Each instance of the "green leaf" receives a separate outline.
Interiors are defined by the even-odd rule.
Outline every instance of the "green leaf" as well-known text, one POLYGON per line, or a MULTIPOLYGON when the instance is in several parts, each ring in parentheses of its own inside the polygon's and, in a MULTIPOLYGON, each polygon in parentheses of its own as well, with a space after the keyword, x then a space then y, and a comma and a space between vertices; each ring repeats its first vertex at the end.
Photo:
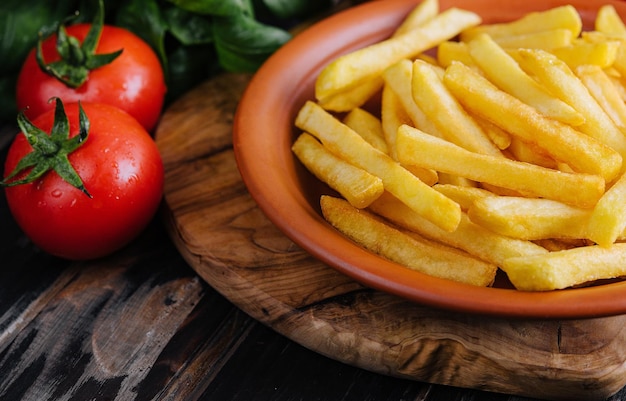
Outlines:
POLYGON ((215 41, 218 46, 220 51, 226 51, 238 54, 242 56, 266 56, 273 52, 283 45, 291 39, 291 35, 286 31, 276 27, 264 24, 252 18, 242 15, 225 18, 216 18, 214 26, 215 41))
POLYGON ((332 0, 263 0, 264 4, 274 16, 280 19, 286 19, 306 17, 306 16, 326 9, 333 4, 332 0))
POLYGON ((167 22, 163 16, 159 3, 155 0, 130 0, 123 3, 117 11, 115 21, 116 25, 127 29, 136 34, 152 47, 162 62, 166 75, 168 75, 168 68, 165 45, 165 37, 168 27, 167 22))
POLYGON ((253 9, 249 0, 169 0, 169 1, 182 9, 199 14, 221 16, 234 16, 244 14, 253 15, 253 9))
POLYGON ((203 44, 208 44, 213 42, 213 26, 211 17, 195 14, 177 7, 171 7, 164 11, 164 17, 169 27, 169 31, 182 45, 189 46, 203 44))
POLYGON ((76 7, 77 0, 50 0, 46 1, 36 0, 3 0, 0 4, 0 61, 0 75, 18 71, 28 53, 36 44, 40 30, 45 34, 54 32, 59 21, 73 12, 76 7))
POLYGON ((176 99, 197 85, 210 77, 215 75, 220 69, 215 52, 215 47, 211 44, 206 45, 184 46, 180 46, 167 55, 171 64, 170 73, 170 83, 167 94, 167 100, 172 101, 176 99))

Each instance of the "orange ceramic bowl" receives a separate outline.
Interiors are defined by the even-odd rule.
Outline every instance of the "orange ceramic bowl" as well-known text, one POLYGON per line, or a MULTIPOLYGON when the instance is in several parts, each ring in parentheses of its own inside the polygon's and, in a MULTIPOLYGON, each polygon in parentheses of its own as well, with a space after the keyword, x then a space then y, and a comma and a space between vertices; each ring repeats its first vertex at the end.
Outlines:
MULTIPOLYGON (((471 313, 524 318, 586 318, 626 313, 626 282, 609 283, 590 287, 537 293, 517 291, 505 285, 481 288, 432 277, 413 271, 368 252, 339 233, 322 218, 319 206, 319 195, 332 192, 304 169, 291 152, 290 147, 299 131, 294 127, 295 116, 306 100, 314 99, 314 81, 323 67, 338 56, 381 40, 389 36, 408 12, 418 3, 414 0, 387 0, 365 3, 335 15, 302 32, 273 55, 255 75, 242 97, 235 117, 233 140, 238 167, 249 192, 269 219, 292 240, 321 261, 367 286, 426 305, 471 313)), ((481 14, 485 23, 511 20, 529 12, 571 3, 580 11, 586 29, 592 29, 597 9, 603 4, 612 3, 622 16, 626 16, 626 2, 606 0, 476 0, 470 1, 440 0, 441 9, 457 6, 481 14)))

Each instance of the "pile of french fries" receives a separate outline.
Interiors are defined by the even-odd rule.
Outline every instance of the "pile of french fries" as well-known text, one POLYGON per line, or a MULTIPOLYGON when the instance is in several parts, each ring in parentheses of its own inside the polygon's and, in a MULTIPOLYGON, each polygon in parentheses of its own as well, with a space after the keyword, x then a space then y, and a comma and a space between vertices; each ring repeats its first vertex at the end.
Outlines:
POLYGON ((484 25, 479 15, 456 7, 441 11, 437 0, 425 0, 418 4, 389 38, 337 58, 324 68, 315 83, 315 100, 308 101, 298 113, 295 124, 301 132, 291 149, 306 168, 338 194, 320 196, 322 216, 344 235, 382 257, 427 274, 479 286, 492 286, 500 268, 515 288, 524 291, 544 291, 581 286, 626 276, 626 26, 612 5, 599 7, 593 31, 583 31, 580 13, 570 5, 527 14, 518 20, 484 25))

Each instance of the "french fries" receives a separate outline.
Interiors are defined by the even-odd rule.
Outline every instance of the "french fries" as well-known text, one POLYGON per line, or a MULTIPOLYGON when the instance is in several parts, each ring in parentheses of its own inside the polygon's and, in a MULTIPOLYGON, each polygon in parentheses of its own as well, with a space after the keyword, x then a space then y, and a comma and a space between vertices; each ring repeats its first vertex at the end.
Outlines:
POLYGON ((593 30, 583 32, 581 15, 570 5, 534 12, 516 20, 482 25, 479 15, 457 8, 440 11, 438 0, 425 0, 414 8, 388 39, 336 58, 322 70, 315 83, 315 99, 305 102, 294 123, 302 131, 293 144, 293 151, 303 165, 345 199, 321 194, 320 201, 323 217, 339 231, 373 253, 422 273, 479 286, 491 286, 498 268, 502 270, 516 289, 524 291, 549 291, 594 284, 598 280, 626 277, 626 212, 626 26, 613 6, 600 7, 593 30), (364 109, 364 104, 379 106, 380 110, 364 109))
POLYGON ((465 177, 477 181, 525 193, 535 197, 543 197, 582 207, 590 207, 596 204, 604 192, 604 181, 600 176, 584 174, 570 174, 504 158, 481 154, 468 151, 442 139, 427 134, 416 128, 405 125, 398 129, 398 158, 401 163, 409 165, 415 165, 465 177))
POLYGON ((582 22, 577 10, 571 5, 552 8, 545 11, 532 12, 514 21, 478 26, 467 29, 461 33, 461 39, 466 42, 481 33, 485 33, 494 38, 515 36, 543 31, 547 31, 555 29, 565 29, 570 30, 574 38, 579 36, 582 28, 582 22))
POLYGON ((586 246, 551 252, 543 255, 529 255, 507 259, 501 267, 519 290, 528 291, 546 291, 571 287, 603 279, 608 279, 626 276, 626 243, 617 243, 608 247, 594 246, 586 246))
POLYGON ((330 223, 347 236, 358 242, 368 249, 388 259, 399 263, 407 267, 436 277, 445 278, 477 286, 487 286, 493 283, 497 269, 495 265, 482 261, 454 248, 444 246, 438 243, 428 242, 414 235, 405 233, 383 222, 365 211, 354 208, 345 201, 338 198, 327 196, 322 196, 320 202, 323 215, 330 223))
POLYGON ((324 69, 317 78, 315 89, 316 98, 322 103, 325 99, 339 92, 353 88, 367 80, 380 75, 386 68, 403 59, 415 57, 440 42, 454 37, 466 28, 477 25, 481 22, 481 18, 475 13, 455 8, 451 8, 441 13, 417 28, 402 34, 339 57, 324 69))
POLYGON ((468 43, 469 51, 474 63, 478 65, 487 78, 497 86, 526 103, 534 107, 546 116, 574 126, 582 124, 585 120, 583 116, 572 107, 551 95, 546 89, 522 70, 514 59, 499 45, 486 34, 480 34, 468 43))
MULTIPOLYGON (((556 160, 568 164, 577 172, 600 175, 607 181, 613 180, 619 173, 622 166, 622 157, 617 151, 604 143, 569 126, 543 116, 537 110, 498 88, 486 79, 465 65, 455 62, 446 69, 444 81, 465 107, 485 119, 499 126, 524 141, 535 144, 556 160)), ((622 141, 615 136, 615 143, 622 141)))
POLYGON ((381 179, 339 158, 327 150, 315 138, 303 132, 293 144, 292 149, 300 160, 314 175, 344 196, 354 207, 365 208, 383 193, 383 184, 381 179))
POLYGON ((315 136, 332 152, 351 163, 380 178, 385 189, 404 201, 413 209, 447 231, 453 231, 458 226, 461 215, 460 206, 426 184, 387 155, 377 150, 356 133, 313 102, 308 101, 300 111, 296 119, 296 126, 305 131, 315 136))

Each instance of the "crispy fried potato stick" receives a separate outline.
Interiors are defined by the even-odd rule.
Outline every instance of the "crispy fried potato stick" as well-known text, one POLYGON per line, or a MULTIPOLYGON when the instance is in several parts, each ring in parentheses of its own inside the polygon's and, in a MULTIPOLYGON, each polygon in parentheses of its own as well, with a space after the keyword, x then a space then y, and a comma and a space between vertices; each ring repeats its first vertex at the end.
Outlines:
POLYGON ((562 60, 572 69, 584 65, 594 65, 603 68, 611 67, 615 63, 620 45, 620 42, 615 40, 592 43, 587 42, 582 39, 580 39, 568 46, 553 49, 549 51, 562 60))
POLYGON ((588 238, 603 246, 609 246, 616 241, 623 232, 626 225, 626 173, 610 188, 609 188, 594 208, 588 224, 588 238))
POLYGON ((296 126, 305 131, 317 137, 327 148, 347 161, 381 178, 385 189, 404 202, 412 209, 445 230, 452 231, 458 226, 461 216, 460 206, 422 181, 387 155, 374 148, 355 132, 312 101, 308 101, 299 112, 296 121, 296 126))
POLYGON ((418 27, 422 26, 427 22, 435 18, 440 12, 438 0, 423 0, 407 15, 400 25, 395 31, 393 36, 398 36, 406 33, 418 27))
POLYGON ((293 151, 299 159, 317 178, 326 183, 347 199, 354 207, 364 208, 383 193, 383 184, 381 179, 341 159, 330 152, 310 134, 302 133, 291 147, 293 151))
POLYGON ((602 279, 616 278, 626 275, 626 243, 618 243, 608 247, 592 246, 586 246, 548 253, 543 255, 535 255, 511 258, 505 261, 501 267, 507 274, 511 282, 517 289, 527 291, 547 291, 566 288, 602 279))
POLYGON ((479 66, 487 78, 498 87, 526 103, 534 107, 546 116, 574 126, 579 125, 585 122, 585 118, 568 104, 553 96, 542 86, 525 72, 508 53, 486 34, 482 34, 477 36, 468 43, 468 47, 475 64, 479 66))
POLYGON ((465 251, 472 255, 489 263, 500 265, 505 260, 511 257, 536 254, 547 253, 546 249, 531 242, 512 238, 497 234, 474 223, 464 214, 456 231, 450 233, 442 230, 415 213, 390 194, 386 192, 367 208, 401 227, 416 232, 425 237, 465 251))
POLYGON ((559 202, 547 199, 530 198, 503 196, 494 196, 476 200, 469 208, 468 215, 473 222, 496 233, 510 237, 526 240, 533 240, 559 238, 585 238, 587 222, 591 213, 589 209, 582 209, 559 202))
MULTIPOLYGON (((396 138, 397 128, 404 124, 411 124, 411 119, 406 112, 400 99, 392 89, 386 84, 383 89, 381 104, 381 121, 383 130, 383 134, 388 148, 388 152, 386 152, 392 159, 397 160, 396 147, 396 138)), ((433 169, 425 169, 415 166, 403 166, 425 183, 430 186, 438 182, 438 175, 433 169)))
POLYGON ((485 24, 467 29, 461 35, 461 40, 466 41, 470 40, 477 35, 481 33, 487 33, 493 38, 508 36, 512 36, 556 29, 567 29, 571 31, 573 39, 578 37, 582 29, 582 20, 576 8, 570 5, 566 5, 552 8, 544 11, 533 12, 529 13, 518 19, 513 21, 493 24, 485 24))
MULTIPOLYGON (((378 76, 374 76, 355 87, 340 91, 330 96, 319 99, 319 104, 327 110, 338 112, 347 112, 354 108, 362 106, 369 99, 381 90, 383 85, 382 77, 378 76)), ((395 37, 404 34, 420 26, 436 17, 439 12, 439 4, 438 0, 425 0, 418 4, 407 16, 391 37, 395 37)))
POLYGON ((595 30, 613 36, 618 36, 626 38, 626 26, 613 5, 608 4, 600 7, 597 14, 595 22, 595 30))
POLYGON ((574 171, 601 176, 608 182, 616 178, 622 166, 622 156, 605 144, 566 125, 543 116, 536 110, 496 87, 470 68, 459 63, 454 63, 445 70, 444 82, 463 105, 474 113, 494 123, 524 141, 540 147, 551 157, 570 166, 574 171))
MULTIPOLYGON (((396 95, 413 124, 415 126, 426 132, 439 137, 444 137, 444 135, 433 121, 428 118, 422 109, 418 106, 413 97, 412 92, 412 85, 413 65, 411 61, 407 59, 403 59, 389 67, 382 75, 387 85, 396 95)), ((390 134, 395 136, 395 133, 390 134)))
POLYGON ((615 149, 622 157, 626 157, 626 138, 623 134, 593 97, 567 64, 552 54, 541 50, 521 49, 517 52, 520 57, 521 67, 531 73, 555 95, 572 106, 585 117, 585 123, 581 124, 577 129, 615 149))
POLYGON ((410 126, 404 125, 398 129, 397 141, 399 161, 404 164, 415 165, 465 177, 479 182, 483 182, 536 196, 556 200, 579 207, 593 207, 600 198, 604 192, 604 181, 601 176, 575 173, 565 173, 505 158, 479 154, 468 151, 442 139, 434 137, 410 126))
POLYGON ((596 65, 581 65, 575 69, 575 73, 604 111, 610 116, 613 121, 622 131, 626 133, 626 104, 622 98, 616 86, 603 69, 596 65))
POLYGON ((373 146, 382 152, 388 154, 388 147, 385 138, 381 120, 377 117, 362 108, 354 108, 343 119, 344 124, 351 128, 360 135, 373 146))
POLYGON ((344 200, 328 196, 322 196, 320 200, 323 215, 326 220, 345 235, 365 248, 379 255, 406 267, 433 276, 443 278, 478 286, 487 286, 492 284, 495 278, 496 266, 473 257, 462 251, 412 236, 392 227, 363 210, 357 209, 351 206, 344 200))
POLYGON ((439 75, 430 64, 417 59, 413 64, 411 87, 412 98, 428 119, 434 123, 444 138, 468 150, 479 153, 502 157, 502 154, 498 148, 489 138, 478 123, 470 116, 446 87, 439 75))
POLYGON ((570 45, 574 39, 572 31, 568 29, 564 29, 556 29, 516 35, 498 37, 494 39, 500 46, 507 49, 528 48, 535 48, 553 51, 553 50, 570 45))
POLYGON ((316 80, 315 95, 320 102, 332 95, 354 87, 374 76, 380 75, 387 67, 402 59, 412 58, 443 41, 453 38, 466 28, 480 24, 481 18, 477 14, 456 8, 449 8, 421 26, 408 32, 374 44, 339 57, 324 68, 316 80))

